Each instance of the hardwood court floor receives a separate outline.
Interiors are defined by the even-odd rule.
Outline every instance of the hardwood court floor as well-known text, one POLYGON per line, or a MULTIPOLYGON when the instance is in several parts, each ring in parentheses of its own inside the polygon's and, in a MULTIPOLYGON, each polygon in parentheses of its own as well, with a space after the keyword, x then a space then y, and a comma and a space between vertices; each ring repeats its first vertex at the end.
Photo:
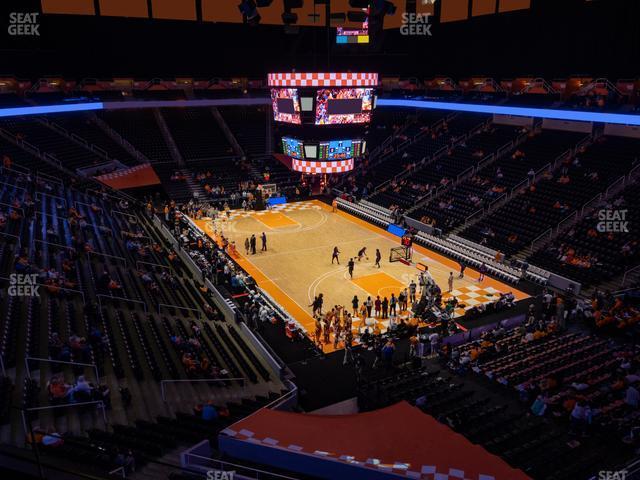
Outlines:
MULTIPOLYGON (((351 300, 356 294, 362 303, 368 297, 398 295, 399 291, 417 278, 418 270, 413 266, 389 262, 389 250, 400 245, 400 239, 382 229, 341 211, 333 213, 331 207, 319 201, 313 200, 278 206, 274 211, 252 212, 232 211, 228 220, 219 221, 199 220, 195 223, 213 238, 214 227, 236 245, 236 259, 242 267, 312 335, 315 330, 310 305, 315 295, 323 293, 325 310, 337 304, 344 305, 351 311, 351 300), (356 257, 357 251, 366 246, 369 260, 356 261, 353 281, 348 277, 346 265, 350 257, 356 257), (258 237, 256 255, 247 255, 244 249, 244 240, 252 234, 258 237), (330 263, 334 245, 340 249, 340 265, 330 263), (374 267, 375 249, 379 248, 382 255, 382 268, 374 267), (268 251, 260 252, 260 234, 266 232, 268 251)), ((459 268, 456 262, 420 246, 414 246, 413 261, 428 264, 431 275, 442 289, 446 293, 448 274, 452 271, 455 277, 453 294, 469 307, 494 300, 498 292, 513 292, 518 300, 528 298, 527 294, 488 277, 482 282, 477 281, 478 273, 470 268, 466 270, 464 279, 457 279, 459 268)), ((384 331, 389 322, 376 321, 384 331)), ((465 310, 459 309, 455 314, 463 315, 465 310)), ((354 327, 358 327, 360 322, 354 322, 354 327)))

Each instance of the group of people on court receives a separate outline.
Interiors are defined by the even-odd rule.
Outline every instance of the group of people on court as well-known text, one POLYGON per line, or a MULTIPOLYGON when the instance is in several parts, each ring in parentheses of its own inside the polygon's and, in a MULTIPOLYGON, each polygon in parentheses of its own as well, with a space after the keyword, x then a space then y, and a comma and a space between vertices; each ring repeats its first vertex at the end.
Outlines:
MULTIPOLYGON (((246 256, 250 254, 255 255, 257 252, 257 238, 255 234, 252 234, 251 237, 246 237, 244 244, 246 256)), ((267 238, 265 232, 260 235, 261 245, 261 251, 266 253, 267 249, 267 238)))
MULTIPOLYGON (((350 258, 347 264, 347 268, 350 278, 353 279, 353 275, 355 267, 355 261, 361 262, 363 258, 364 259, 368 260, 369 258, 367 254, 367 247, 362 247, 358 252, 356 256, 350 258)), ((339 255, 341 253, 337 245, 333 248, 331 264, 337 263, 340 266, 339 255)), ((380 250, 376 249, 374 266, 380 268, 381 268, 381 263, 382 258, 380 250)))
POLYGON ((322 313, 322 307, 323 299, 321 293, 314 300, 312 304, 315 323, 314 339, 317 346, 322 350, 324 346, 331 343, 331 335, 333 332, 333 343, 334 349, 337 349, 339 344, 343 342, 346 349, 350 349, 353 342, 353 334, 352 330, 353 316, 342 306, 336 305, 329 311, 322 313))

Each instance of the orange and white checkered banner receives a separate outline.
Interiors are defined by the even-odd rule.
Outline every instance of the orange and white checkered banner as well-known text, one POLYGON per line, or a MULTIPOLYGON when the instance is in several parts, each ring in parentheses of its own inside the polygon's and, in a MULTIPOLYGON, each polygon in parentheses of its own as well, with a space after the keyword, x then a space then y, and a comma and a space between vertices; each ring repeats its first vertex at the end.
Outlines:
POLYGON ((321 87, 374 87, 378 85, 378 73, 272 73, 268 75, 268 85, 272 87, 312 87, 316 86, 321 87))
POLYGON ((310 161, 294 159, 292 161, 292 170, 303 173, 314 174, 337 173, 344 173, 353 170, 354 166, 354 159, 343 160, 339 161, 310 161))

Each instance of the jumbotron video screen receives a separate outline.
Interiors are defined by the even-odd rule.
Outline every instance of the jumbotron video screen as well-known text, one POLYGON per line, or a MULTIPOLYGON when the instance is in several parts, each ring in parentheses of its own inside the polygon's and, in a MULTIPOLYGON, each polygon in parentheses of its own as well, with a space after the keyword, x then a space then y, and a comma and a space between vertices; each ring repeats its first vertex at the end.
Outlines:
POLYGON ((373 106, 374 90, 370 88, 332 88, 328 89, 319 89, 317 93, 316 106, 316 114, 315 125, 341 124, 368 123, 371 121, 371 113, 373 106))
POLYGON ((301 124, 300 105, 298 90, 294 88, 275 88, 271 90, 272 105, 275 121, 297 124, 301 124))

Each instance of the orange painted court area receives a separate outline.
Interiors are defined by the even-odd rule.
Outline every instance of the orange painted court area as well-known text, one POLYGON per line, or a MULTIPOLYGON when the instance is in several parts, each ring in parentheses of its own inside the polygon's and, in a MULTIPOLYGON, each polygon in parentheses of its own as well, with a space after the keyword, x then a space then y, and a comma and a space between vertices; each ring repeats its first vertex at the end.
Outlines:
POLYGON ((389 297, 393 293, 397 297, 400 292, 405 286, 404 284, 395 278, 383 272, 381 272, 353 279, 352 281, 361 288, 369 293, 373 298, 376 296, 384 297, 385 296, 389 297))
MULTIPOLYGON (((358 296, 361 305, 368 296, 390 297, 392 292, 397 294, 413 280, 417 282, 418 269, 412 265, 389 261, 389 250, 400 245, 400 238, 343 211, 333 212, 330 206, 320 201, 312 200, 277 206, 273 211, 253 212, 233 211, 217 220, 204 219, 194 221, 202 230, 215 239, 214 231, 221 232, 235 247, 234 258, 245 271, 253 277, 257 284, 290 313, 311 336, 315 331, 315 323, 309 306, 317 294, 322 293, 325 299, 323 311, 337 305, 343 305, 351 313, 351 298, 358 296), (267 251, 262 253, 259 240, 255 256, 244 251, 245 240, 253 234, 259 237, 263 230, 267 236, 267 251), (367 247, 368 259, 356 260, 353 279, 349 278, 346 266, 349 258, 354 258, 361 247, 367 247), (340 249, 340 265, 330 263, 333 247, 340 249), (382 258, 380 269, 374 265, 376 248, 380 250, 382 258)), ((459 265, 453 260, 420 246, 414 245, 413 261, 428 265, 430 273, 443 292, 443 297, 447 297, 447 279, 450 271, 455 277, 453 294, 469 307, 494 300, 501 293, 512 292, 517 300, 527 299, 529 295, 497 280, 486 277, 483 282, 478 281, 478 272, 470 268, 465 269, 465 279, 458 279, 459 265)), ((362 319, 354 319, 354 333, 357 339, 358 329, 364 325, 362 319)), ((464 308, 455 311, 458 316, 464 315, 464 308)), ((326 352, 334 350, 332 345, 325 345, 326 352)), ((380 325, 380 319, 376 319, 375 324, 380 325)), ((367 324, 375 323, 370 319, 367 324)))
POLYGON ((280 228, 297 225, 297 222, 296 222, 287 216, 279 212, 263 212, 263 215, 256 215, 254 218, 265 225, 270 228, 280 228))

